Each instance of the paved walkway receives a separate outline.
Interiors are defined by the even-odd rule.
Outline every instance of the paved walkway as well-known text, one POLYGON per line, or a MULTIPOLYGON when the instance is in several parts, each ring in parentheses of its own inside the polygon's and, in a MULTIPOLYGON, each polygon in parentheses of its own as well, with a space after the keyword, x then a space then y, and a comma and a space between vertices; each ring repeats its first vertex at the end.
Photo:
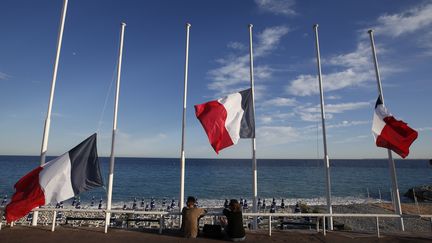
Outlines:
MULTIPOLYGON (((8 227, 3 227, 0 231, 0 243, 12 243, 16 242, 25 243, 27 242, 32 243, 38 242, 49 243, 76 243, 99 242, 105 243, 118 242, 125 243, 148 242, 224 242, 224 240, 218 239, 212 239, 201 237, 194 239, 184 239, 178 232, 166 230, 162 235, 157 234, 157 231, 137 231, 117 229, 110 229, 108 234, 103 234, 103 228, 87 228, 57 227, 55 232, 51 232, 49 227, 16 226, 12 228, 8 227)), ((410 234, 384 235, 379 239, 373 234, 367 234, 347 232, 328 232, 326 236, 312 231, 290 231, 273 231, 271 238, 264 231, 254 232, 247 231, 247 239, 243 242, 310 242, 314 243, 331 242, 360 242, 420 242, 432 242, 432 233, 427 233, 415 235, 410 234)))

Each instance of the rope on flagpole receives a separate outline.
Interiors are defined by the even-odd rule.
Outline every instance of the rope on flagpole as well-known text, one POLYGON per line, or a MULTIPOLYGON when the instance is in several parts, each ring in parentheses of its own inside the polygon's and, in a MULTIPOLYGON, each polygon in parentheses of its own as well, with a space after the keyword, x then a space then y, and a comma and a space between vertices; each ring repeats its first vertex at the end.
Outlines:
MULTIPOLYGON (((101 129, 102 123, 106 109, 108 101, 112 94, 112 87, 116 77, 116 72, 118 64, 118 60, 116 60, 113 69, 112 76, 110 84, 105 96, 105 98, 103 106, 98 122, 96 133, 99 133, 101 129)), ((117 46, 116 53, 119 53, 119 48, 121 47, 117 46)), ((120 41, 120 36, 118 42, 119 43, 120 41)))

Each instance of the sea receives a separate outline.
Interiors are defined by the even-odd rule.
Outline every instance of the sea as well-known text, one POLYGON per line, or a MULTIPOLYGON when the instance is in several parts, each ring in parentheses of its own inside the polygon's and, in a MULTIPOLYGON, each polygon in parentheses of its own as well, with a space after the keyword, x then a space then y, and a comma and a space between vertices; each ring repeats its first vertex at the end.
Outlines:
MULTIPOLYGON (((115 164, 113 194, 113 207, 122 207, 126 205, 129 209, 133 202, 148 204, 152 199, 158 206, 163 203, 170 204, 173 199, 178 206, 180 183, 180 158, 115 158, 115 164)), ((324 160, 310 159, 257 159, 257 165, 258 197, 262 200, 268 200, 268 205, 274 199, 279 203, 283 198, 286 205, 292 205, 299 201, 313 205, 325 205, 326 189, 324 160)), ((193 196, 197 198, 200 206, 212 208, 222 206, 226 199, 245 199, 250 203, 252 198, 252 161, 248 159, 213 159, 195 158, 186 160, 185 175, 185 196, 193 196)), ((388 159, 335 159, 330 161, 331 191, 333 205, 340 205, 373 202, 391 202, 391 180, 388 159)), ((14 184, 23 176, 39 165, 39 156, 0 156, 0 200, 9 200, 14 192, 14 184)), ((409 188, 420 185, 432 184, 432 167, 428 160, 416 160, 406 159, 395 161, 398 181, 402 201, 409 201, 403 195, 409 188)), ((105 205, 106 197, 106 187, 102 187, 80 194, 79 199, 84 208, 93 201, 97 205, 100 199, 105 205)), ((109 158, 100 157, 101 167, 106 186, 108 176, 109 158)), ((72 199, 63 203, 67 206, 71 203, 72 199)))

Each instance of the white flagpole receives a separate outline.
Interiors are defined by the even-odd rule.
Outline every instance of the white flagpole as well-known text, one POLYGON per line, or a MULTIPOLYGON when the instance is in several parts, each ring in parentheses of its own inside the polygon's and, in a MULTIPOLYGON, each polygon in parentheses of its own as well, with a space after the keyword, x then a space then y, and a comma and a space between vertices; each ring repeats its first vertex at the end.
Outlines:
MULTIPOLYGON (((322 125, 323 136, 324 154, 324 161, 326 172, 326 190, 327 204, 328 214, 332 214, 331 190, 330 174, 330 170, 329 159, 327 148, 326 132, 325 121, 325 111, 322 79, 321 62, 320 57, 320 53, 318 33, 318 24, 316 24, 312 27, 314 28, 315 38, 316 49, 317 61, 318 75, 320 94, 321 109, 322 125)), ((333 230, 333 219, 331 216, 329 219, 329 226, 330 230, 333 230)))
MULTIPOLYGON (((48 144, 50 125, 52 106, 54 97, 58 66, 60 55, 64 26, 67 10, 68 0, 64 0, 63 5, 62 13, 57 42, 57 50, 54 65, 53 75, 52 79, 50 95, 47 114, 44 127, 44 131, 41 149, 40 161, 40 165, 45 164, 46 159, 46 155, 48 144)), ((38 215, 38 211, 34 211, 32 221, 32 225, 35 226, 37 225, 38 215)))
MULTIPOLYGON (((254 137, 252 139, 252 162, 253 184, 253 212, 257 214, 257 171, 256 150, 256 137, 254 133, 254 137)), ((252 31, 253 25, 249 23, 249 29, 250 49, 249 47, 250 53, 250 79, 252 98, 252 104, 253 108, 252 110, 253 114, 252 114, 255 119, 255 111, 254 90, 254 81, 253 60, 253 46, 252 31)), ((257 225, 257 217, 254 217, 253 224, 252 223, 253 229, 256 229, 257 225)))
MULTIPOLYGON (((127 23, 121 22, 120 46, 118 56, 117 79, 116 84, 116 88, 114 108, 113 126, 112 135, 111 151, 110 160, 109 176, 108 180, 107 197, 107 205, 106 209, 108 211, 111 210, 112 202, 112 196, 113 178, 115 158, 115 140, 117 129, 118 102, 119 101, 120 79, 121 75, 122 59, 123 51, 124 35, 126 24, 127 23)), ((106 234, 109 226, 111 213, 107 211, 106 216, 105 229, 106 234)))
POLYGON ((181 212, 184 206, 184 190, 185 168, 185 153, 184 149, 185 139, 185 133, 186 115, 187 93, 188 70, 188 66, 189 46, 189 35, 191 24, 187 22, 186 27, 186 39, 185 60, 184 83, 183 105, 182 124, 182 130, 181 153, 181 167, 180 186, 179 209, 180 213, 181 212))
MULTIPOLYGON (((402 215, 402 210, 400 200, 399 190, 397 180, 396 170, 394 161, 392 157, 392 153, 390 149, 387 149, 388 153, 389 166, 392 183, 393 195, 394 195, 395 213, 401 215, 402 215)), ((378 64, 374 40, 373 30, 369 30, 368 32, 370 37, 371 46, 373 58, 375 69, 376 76, 378 87, 379 94, 381 98, 383 105, 385 104, 384 99, 378 64)), ((404 224, 402 216, 400 219, 400 226, 402 231, 404 231, 404 224)))

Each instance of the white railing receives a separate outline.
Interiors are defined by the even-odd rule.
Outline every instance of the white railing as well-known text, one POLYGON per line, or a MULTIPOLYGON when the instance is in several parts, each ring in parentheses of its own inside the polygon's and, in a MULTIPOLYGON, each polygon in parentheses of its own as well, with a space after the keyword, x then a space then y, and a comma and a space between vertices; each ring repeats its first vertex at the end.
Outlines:
MULTIPOLYGON (((268 217, 268 235, 271 236, 272 232, 272 217, 291 217, 295 218, 302 217, 311 217, 317 219, 317 232, 321 231, 318 219, 322 219, 322 230, 324 237, 326 234, 326 218, 330 217, 337 218, 376 218, 376 233, 378 238, 380 237, 379 220, 381 218, 429 218, 432 230, 432 215, 426 215, 422 214, 416 215, 402 215, 402 216, 395 214, 362 214, 354 213, 342 214, 314 213, 243 213, 244 217, 268 217)), ((180 212, 152 211, 119 210, 88 209, 77 209, 55 208, 38 208, 31 211, 38 211, 53 212, 52 228, 51 231, 55 231, 56 221, 56 216, 57 212, 71 212, 94 213, 104 213, 102 214, 111 213, 125 214, 146 215, 153 215, 158 217, 159 227, 159 233, 162 234, 165 222, 164 221, 164 216, 179 216, 180 212)), ((209 217, 223 216, 222 213, 208 213, 204 216, 209 217)), ((0 208, 0 231, 3 223, 2 216, 3 216, 4 208, 0 208)))

